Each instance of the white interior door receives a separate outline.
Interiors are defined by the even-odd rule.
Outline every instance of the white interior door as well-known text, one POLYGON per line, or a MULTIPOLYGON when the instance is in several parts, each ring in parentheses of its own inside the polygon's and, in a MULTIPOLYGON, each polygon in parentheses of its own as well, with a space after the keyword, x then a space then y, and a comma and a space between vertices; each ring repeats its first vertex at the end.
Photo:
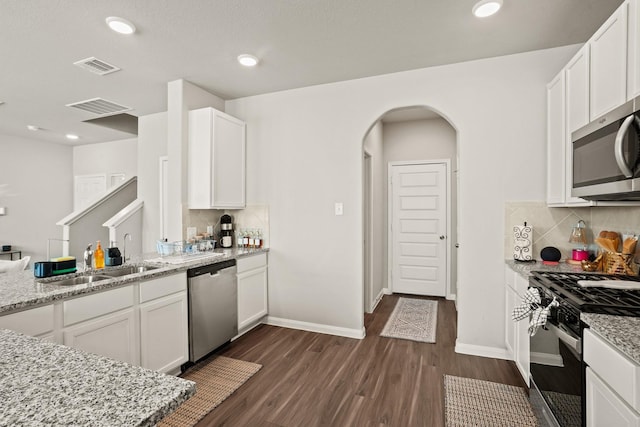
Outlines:
POLYGON ((399 293, 438 296, 445 296, 447 287, 447 252, 446 247, 447 217, 447 167, 445 163, 425 163, 417 164, 390 165, 391 230, 392 268, 391 274, 392 292, 399 293))

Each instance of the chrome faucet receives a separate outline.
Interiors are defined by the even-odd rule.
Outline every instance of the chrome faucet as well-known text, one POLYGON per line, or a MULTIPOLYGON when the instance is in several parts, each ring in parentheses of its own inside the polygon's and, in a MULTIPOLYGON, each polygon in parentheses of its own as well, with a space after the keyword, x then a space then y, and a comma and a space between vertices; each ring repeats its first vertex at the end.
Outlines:
POLYGON ((126 251, 126 246, 127 238, 130 242, 132 240, 132 236, 128 233, 125 233, 123 237, 123 262, 124 264, 127 260, 126 251))
POLYGON ((91 270, 92 266, 93 252, 91 249, 92 244, 89 244, 84 252, 84 272, 91 270))

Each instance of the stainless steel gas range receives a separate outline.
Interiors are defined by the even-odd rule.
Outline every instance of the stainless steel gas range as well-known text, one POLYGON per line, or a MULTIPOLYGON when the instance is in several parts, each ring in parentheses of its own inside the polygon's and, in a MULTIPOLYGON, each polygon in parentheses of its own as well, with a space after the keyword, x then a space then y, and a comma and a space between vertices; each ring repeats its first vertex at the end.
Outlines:
POLYGON ((636 282, 640 281, 640 277, 632 276, 616 276, 586 273, 532 272, 529 281, 529 285, 538 289, 541 297, 541 305, 546 307, 555 299, 559 304, 551 308, 545 325, 530 339, 531 400, 543 426, 579 427, 585 425, 585 365, 582 358, 582 332, 586 325, 580 321, 580 313, 596 313, 640 317, 640 290, 615 289, 615 283, 602 287, 596 282, 615 281, 627 280, 636 282))

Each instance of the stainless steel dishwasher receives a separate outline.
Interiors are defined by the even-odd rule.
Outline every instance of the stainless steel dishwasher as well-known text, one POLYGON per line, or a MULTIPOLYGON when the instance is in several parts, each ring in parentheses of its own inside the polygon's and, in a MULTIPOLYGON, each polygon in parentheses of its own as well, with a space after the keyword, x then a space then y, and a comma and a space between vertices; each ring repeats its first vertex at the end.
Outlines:
POLYGON ((236 260, 230 260, 187 270, 189 306, 189 361, 195 363, 212 351, 231 340, 238 333, 237 310, 237 295, 236 260))

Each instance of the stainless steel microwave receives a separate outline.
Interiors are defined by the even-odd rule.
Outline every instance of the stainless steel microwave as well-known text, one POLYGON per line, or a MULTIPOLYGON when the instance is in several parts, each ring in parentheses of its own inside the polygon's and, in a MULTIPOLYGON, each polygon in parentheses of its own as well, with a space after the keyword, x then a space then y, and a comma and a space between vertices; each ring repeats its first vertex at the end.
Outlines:
POLYGON ((572 133, 572 196, 590 200, 610 201, 615 200, 640 200, 640 110, 640 98, 630 101, 572 133))

